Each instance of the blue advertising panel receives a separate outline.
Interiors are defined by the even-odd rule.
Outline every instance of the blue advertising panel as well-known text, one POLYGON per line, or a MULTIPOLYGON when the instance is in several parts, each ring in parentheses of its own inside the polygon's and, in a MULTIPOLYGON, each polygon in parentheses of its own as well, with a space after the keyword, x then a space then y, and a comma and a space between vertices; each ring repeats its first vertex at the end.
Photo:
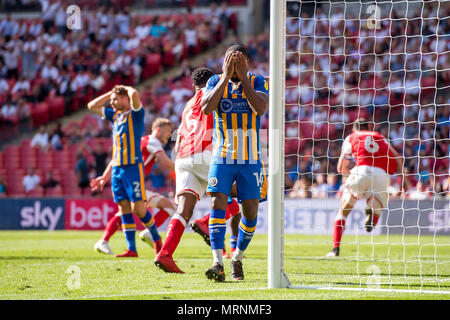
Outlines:
POLYGON ((15 198, 7 198, 5 199, 0 199, 0 230, 51 230, 64 229, 64 221, 65 199, 53 198, 15 198))

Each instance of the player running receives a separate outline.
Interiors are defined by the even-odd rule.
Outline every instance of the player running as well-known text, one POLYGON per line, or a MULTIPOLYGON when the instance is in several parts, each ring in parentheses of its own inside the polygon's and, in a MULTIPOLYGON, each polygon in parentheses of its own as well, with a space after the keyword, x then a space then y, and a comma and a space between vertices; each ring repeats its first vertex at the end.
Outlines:
POLYGON ((350 213, 358 199, 366 199, 367 203, 365 225, 366 231, 370 232, 377 224, 383 209, 387 208, 388 198, 389 174, 394 174, 398 168, 400 171, 402 167, 402 157, 380 133, 370 130, 368 121, 361 119, 355 121, 353 125, 353 132, 344 140, 341 155, 339 159, 337 169, 340 174, 350 174, 345 182, 340 207, 336 217, 333 235, 333 250, 326 255, 330 257, 339 256, 339 251, 341 240, 345 227, 346 218, 350 213), (355 160, 355 166, 349 172, 347 168, 352 158, 355 160))
POLYGON ((116 85, 112 90, 90 101, 87 106, 89 110, 105 118, 113 123, 113 146, 111 183, 114 201, 118 204, 121 215, 122 227, 127 243, 127 249, 124 253, 115 255, 117 257, 138 257, 135 240, 136 227, 133 216, 133 212, 150 231, 156 244, 155 248, 156 252, 162 243, 152 216, 145 205, 146 197, 144 178, 144 169, 141 149, 139 147, 141 139, 144 133, 144 110, 137 90, 131 87, 120 85, 116 85), (109 100, 109 106, 104 106, 109 100))
MULTIPOLYGON (((191 76, 195 93, 194 97, 187 103, 182 115, 182 121, 179 129, 175 148, 178 152, 175 163, 176 181, 176 191, 175 200, 178 205, 177 212, 173 216, 169 223, 167 235, 161 250, 155 259, 155 265, 166 272, 179 273, 184 273, 175 263, 172 256, 180 241, 186 227, 193 214, 196 203, 204 194, 206 190, 209 167, 211 156, 211 142, 212 116, 207 116, 202 113, 200 103, 203 96, 203 90, 209 78, 214 75, 213 71, 207 68, 201 67, 193 71, 191 76)), ((203 218, 195 221, 191 226, 196 232, 201 234, 207 241, 209 231, 204 229, 205 221, 209 221, 209 214, 203 218)), ((227 207, 227 218, 234 216, 240 211, 236 200, 231 200, 227 207)))
MULTIPOLYGON (((163 146, 167 143, 171 136, 172 130, 172 126, 170 120, 161 118, 156 118, 152 125, 152 130, 151 134, 142 137, 140 146, 143 157, 145 177, 149 175, 155 162, 169 170, 174 171, 174 164, 164 151, 163 146)), ((169 199, 158 193, 146 189, 147 207, 156 208, 160 210, 154 214, 154 221, 157 228, 165 222, 175 211, 174 205, 169 199)), ((113 254, 109 244, 109 240, 114 233, 121 227, 121 214, 119 212, 109 220, 101 239, 94 245, 94 250, 107 254, 113 254)), ((107 182, 110 180, 111 175, 112 161, 106 169, 102 176, 96 178, 91 181, 91 187, 92 191, 102 191, 107 182)), ((140 239, 146 242, 152 247, 160 249, 161 245, 157 243, 156 246, 149 230, 146 227, 139 235, 140 239)))
POLYGON ((201 103, 203 112, 207 115, 213 113, 214 118, 213 143, 212 159, 209 172, 207 192, 211 195, 211 210, 209 224, 209 229, 213 259, 213 266, 206 270, 205 277, 221 282, 225 280, 222 253, 226 228, 225 221, 227 198, 230 194, 233 184, 236 182, 238 200, 242 203, 243 215, 239 227, 239 233, 237 241, 237 248, 231 260, 231 280, 244 280, 242 261, 243 255, 253 236, 256 228, 258 208, 260 199, 265 197, 267 184, 260 149, 259 140, 260 117, 266 112, 268 105, 268 86, 264 77, 249 72, 249 61, 246 49, 240 45, 234 45, 227 49, 221 75, 215 75, 209 79, 201 103))

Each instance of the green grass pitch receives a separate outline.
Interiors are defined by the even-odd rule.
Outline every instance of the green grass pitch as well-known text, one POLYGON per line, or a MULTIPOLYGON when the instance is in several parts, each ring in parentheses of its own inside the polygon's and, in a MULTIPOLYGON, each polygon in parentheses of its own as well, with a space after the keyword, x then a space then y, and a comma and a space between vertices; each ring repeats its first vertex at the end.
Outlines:
MULTIPOLYGON (((450 237, 434 237, 380 236, 344 236, 341 257, 336 259, 323 257, 330 248, 330 236, 285 235, 285 269, 292 284, 297 289, 267 289, 267 236, 256 234, 246 253, 247 257, 244 261, 245 281, 236 283, 229 280, 230 269, 229 260, 225 260, 226 283, 215 283, 205 278, 204 271, 213 263, 210 250, 199 236, 189 232, 185 233, 174 256, 177 263, 186 274, 166 274, 153 264, 154 250, 137 238, 139 259, 119 259, 93 251, 93 244, 102 236, 100 231, 1 231, 0 236, 0 300, 57 299, 173 299, 181 300, 202 299, 226 300, 317 299, 327 300, 336 299, 450 299, 450 294, 434 293, 402 292, 397 289, 437 291, 450 291, 450 237), (372 290, 345 291, 307 288, 318 286, 330 287, 395 289, 391 292, 372 290)), ((123 236, 119 231, 110 241, 113 252, 122 252, 126 246, 123 236)))

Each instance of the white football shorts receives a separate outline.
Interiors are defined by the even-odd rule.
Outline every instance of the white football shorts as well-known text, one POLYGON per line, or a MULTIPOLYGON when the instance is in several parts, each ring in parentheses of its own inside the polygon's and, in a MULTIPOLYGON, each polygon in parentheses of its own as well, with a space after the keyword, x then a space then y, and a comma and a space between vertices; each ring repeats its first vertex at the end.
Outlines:
POLYGON ((176 204, 178 196, 183 193, 190 193, 196 195, 199 200, 205 194, 208 183, 208 176, 211 158, 211 151, 207 150, 184 158, 177 159, 175 162, 176 186, 176 193, 174 199, 176 204))
POLYGON ((155 208, 157 207, 157 204, 164 196, 158 193, 148 190, 146 190, 146 193, 147 203, 150 207, 155 208))
POLYGON ((351 196, 357 199, 365 199, 369 202, 373 197, 373 201, 376 201, 381 208, 387 208, 389 194, 388 190, 389 184, 389 176, 382 168, 362 165, 364 166, 357 166, 352 169, 344 185, 344 196, 351 196))

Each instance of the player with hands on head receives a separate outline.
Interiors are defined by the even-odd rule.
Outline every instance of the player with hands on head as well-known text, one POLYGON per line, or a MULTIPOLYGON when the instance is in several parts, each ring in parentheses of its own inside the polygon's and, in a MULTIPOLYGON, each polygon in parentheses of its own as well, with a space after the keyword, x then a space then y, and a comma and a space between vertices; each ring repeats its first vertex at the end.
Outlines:
POLYGON ((113 126, 112 134, 113 144, 113 160, 111 172, 111 183, 114 201, 118 204, 121 215, 122 228, 127 242, 127 250, 122 254, 116 254, 115 257, 138 257, 135 239, 136 227, 132 213, 138 216, 144 225, 151 232, 155 246, 155 251, 159 252, 162 242, 152 217, 145 204, 146 196, 144 178, 144 168, 140 143, 142 137, 144 133, 144 110, 137 90, 132 87, 120 85, 116 85, 112 90, 90 101, 87 106, 89 110, 112 122, 113 126), (109 106, 104 105, 109 101, 109 106))
POLYGON ((225 280, 222 253, 226 228, 225 221, 227 199, 230 195, 233 184, 236 183, 237 196, 242 205, 243 216, 240 223, 236 250, 231 260, 231 279, 236 280, 244 280, 242 261, 244 253, 252 238, 256 228, 258 208, 260 200, 266 198, 267 188, 267 181, 261 155, 259 134, 260 118, 268 108, 268 85, 264 77, 249 72, 249 62, 246 49, 241 45, 233 45, 226 50, 221 75, 215 75, 209 79, 201 103, 203 112, 207 115, 213 113, 214 120, 213 141, 213 150, 209 173, 207 193, 211 195, 211 210, 209 224, 209 230, 213 259, 213 266, 205 271, 206 278, 221 282, 225 280))
MULTIPOLYGON (((149 175, 154 164, 157 163, 161 166, 171 171, 174 171, 174 164, 164 151, 163 146, 167 143, 171 136, 172 129, 170 120, 161 118, 156 118, 152 125, 152 131, 150 135, 146 135, 141 138, 141 150, 143 155, 144 167, 144 172, 145 176, 149 175)), ((146 200, 147 208, 154 208, 159 209, 153 216, 155 224, 157 228, 165 222, 169 217, 173 215, 175 208, 174 204, 167 198, 158 193, 146 189, 147 202, 146 200)), ((111 250, 108 243, 110 238, 120 227, 120 211, 109 220, 101 239, 94 246, 95 250, 103 253, 112 254, 111 250)), ((112 160, 105 170, 102 176, 96 178, 91 180, 91 188, 93 192, 99 192, 103 191, 104 187, 111 178, 112 160)), ((147 227, 139 234, 139 238, 154 248, 153 238, 147 227)))

